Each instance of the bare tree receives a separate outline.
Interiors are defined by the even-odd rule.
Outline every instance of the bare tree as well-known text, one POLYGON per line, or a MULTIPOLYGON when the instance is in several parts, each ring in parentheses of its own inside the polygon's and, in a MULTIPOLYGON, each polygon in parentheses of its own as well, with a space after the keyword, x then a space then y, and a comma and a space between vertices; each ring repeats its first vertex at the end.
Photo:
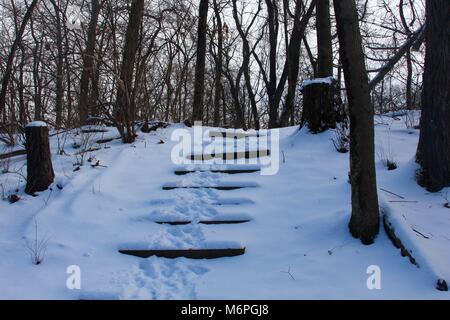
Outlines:
POLYGON ((373 108, 371 104, 367 73, 365 63, 356 5, 355 0, 334 0, 334 4, 340 48, 340 56, 343 66, 350 113, 350 146, 351 152, 350 159, 352 194, 352 215, 349 227, 351 233, 355 238, 359 238, 365 245, 373 243, 378 232, 380 223, 376 179, 375 165, 373 108))
POLYGON ((86 44, 86 48, 83 55, 83 66, 80 83, 80 91, 78 103, 79 122, 81 125, 85 124, 89 116, 89 86, 90 84, 94 85, 94 76, 93 72, 95 56, 95 50, 98 22, 101 6, 100 0, 91 0, 91 12, 88 30, 88 36, 86 44))
POLYGON ((203 121, 204 97, 205 74, 206 54, 206 44, 208 8, 209 0, 201 0, 199 10, 199 19, 197 33, 197 59, 195 73, 195 86, 193 106, 193 117, 192 117, 194 121, 203 121))
POLYGON ((115 114, 115 119, 116 125, 124 143, 133 143, 135 140, 135 131, 134 127, 135 115, 135 102, 132 98, 133 84, 133 75, 136 57, 140 42, 141 29, 142 19, 144 15, 144 0, 133 0, 130 9, 128 25, 125 37, 125 45, 123 50, 122 63, 120 71, 120 77, 116 99, 115 114))
POLYGON ((5 104, 6 102, 6 96, 9 83, 13 69, 13 61, 15 57, 17 49, 18 49, 23 35, 26 27, 28 23, 32 16, 34 10, 38 4, 39 0, 33 0, 28 7, 26 12, 23 18, 19 29, 17 33, 14 41, 11 47, 6 63, 6 68, 3 75, 1 91, 0 92, 0 112, 6 108, 5 104))

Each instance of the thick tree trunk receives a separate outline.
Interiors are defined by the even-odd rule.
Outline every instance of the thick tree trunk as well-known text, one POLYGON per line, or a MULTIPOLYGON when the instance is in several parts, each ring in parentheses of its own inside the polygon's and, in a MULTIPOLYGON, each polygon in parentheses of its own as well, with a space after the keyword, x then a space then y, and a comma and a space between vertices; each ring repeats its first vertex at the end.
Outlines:
POLYGON ((419 175, 419 183, 430 191, 436 192, 450 185, 450 66, 450 2, 446 0, 427 0, 426 5, 427 24, 426 35, 426 51, 423 94, 422 99, 422 111, 420 140, 416 159, 421 166, 421 171, 419 175))
POLYGON ((350 120, 350 146, 351 150, 350 159, 352 194, 352 215, 349 227, 353 236, 360 239, 365 244, 372 244, 379 231, 380 222, 374 156, 374 112, 371 103, 367 72, 365 68, 365 62, 355 0, 334 0, 334 4, 340 47, 340 52, 344 73, 349 104, 350 120))
POLYGON ((27 166, 27 178, 26 193, 32 195, 37 192, 45 191, 54 182, 54 173, 51 158, 48 127, 43 123, 36 122, 28 125, 25 130, 26 134, 27 166))
POLYGON ((4 74, 3 73, 2 86, 0 92, 0 112, 3 112, 5 110, 6 100, 6 96, 8 85, 10 80, 14 65, 13 63, 16 52, 19 45, 22 40, 23 35, 27 24, 30 19, 35 8, 39 1, 37 0, 33 0, 29 6, 26 12, 19 29, 15 39, 11 47, 6 64, 6 68, 4 74))
POLYGON ((131 5, 127 30, 125 40, 125 46, 123 51, 123 55, 120 78, 116 100, 115 119, 117 128, 121 136, 124 143, 133 143, 135 139, 134 121, 135 119, 134 100, 132 102, 133 74, 137 51, 139 46, 140 32, 144 11, 144 0, 134 0, 131 5))
POLYGON ((100 10, 100 5, 99 0, 92 0, 91 15, 88 30, 88 37, 85 50, 83 56, 83 66, 80 83, 80 93, 78 103, 78 109, 80 125, 85 124, 89 116, 90 111, 89 108, 89 86, 90 82, 93 77, 92 75, 94 66, 94 60, 96 40, 96 32, 100 10))
POLYGON ((302 125, 307 123, 311 133, 320 133, 330 129, 336 128, 336 123, 338 120, 338 115, 336 102, 338 101, 337 97, 338 91, 336 81, 330 77, 331 78, 315 79, 316 83, 312 83, 307 85, 304 85, 302 90, 303 94, 303 102, 302 125))
POLYGON ((195 71, 194 96, 193 101, 193 115, 192 117, 193 121, 203 121, 204 96, 206 53, 207 18, 208 14, 208 0, 201 0, 199 10, 199 19, 197 35, 197 59, 195 71))

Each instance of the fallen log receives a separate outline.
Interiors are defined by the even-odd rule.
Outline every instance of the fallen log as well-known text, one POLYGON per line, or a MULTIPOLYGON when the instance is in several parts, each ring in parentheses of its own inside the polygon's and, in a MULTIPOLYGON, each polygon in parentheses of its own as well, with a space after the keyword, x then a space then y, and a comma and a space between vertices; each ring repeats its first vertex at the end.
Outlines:
POLYGON ((26 155, 27 153, 27 151, 25 150, 17 150, 12 152, 0 154, 0 160, 6 159, 22 155, 26 155))

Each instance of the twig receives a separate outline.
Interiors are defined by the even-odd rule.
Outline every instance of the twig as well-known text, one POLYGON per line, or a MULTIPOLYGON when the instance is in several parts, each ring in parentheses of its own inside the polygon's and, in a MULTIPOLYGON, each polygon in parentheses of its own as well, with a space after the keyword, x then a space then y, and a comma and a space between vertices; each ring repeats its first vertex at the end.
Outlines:
POLYGON ((413 227, 410 228, 413 230, 413 231, 421 236, 426 239, 430 239, 430 237, 425 235, 417 230, 413 227))
POLYGON ((288 271, 279 271, 282 273, 288 274, 292 279, 293 280, 295 281, 296 280, 292 274, 291 271, 291 266, 290 268, 289 266, 288 271))
POLYGON ((401 199, 405 199, 405 197, 399 195, 383 188, 381 188, 379 189, 385 192, 395 196, 401 199))

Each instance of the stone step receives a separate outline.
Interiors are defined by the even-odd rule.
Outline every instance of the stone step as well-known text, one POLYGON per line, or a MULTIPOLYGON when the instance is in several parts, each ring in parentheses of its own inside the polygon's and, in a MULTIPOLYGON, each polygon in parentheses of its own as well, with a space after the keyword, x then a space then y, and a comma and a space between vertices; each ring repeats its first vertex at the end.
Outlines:
POLYGON ((189 159, 193 161, 207 161, 217 159, 227 160, 248 159, 253 159, 263 157, 270 156, 270 150, 265 150, 245 151, 237 152, 233 152, 218 154, 194 154, 187 157, 189 159))
POLYGON ((198 172, 205 172, 220 173, 233 175, 234 174, 246 174, 259 172, 262 170, 258 169, 232 169, 228 170, 227 169, 223 170, 178 170, 174 172, 175 174, 180 176, 198 172))
POLYGON ((191 259, 214 259, 226 257, 232 257, 239 256, 245 254, 245 248, 235 248, 231 249, 192 249, 170 250, 118 250, 122 254, 130 255, 142 258, 148 258, 153 256, 172 259, 183 257, 191 259))
MULTIPOLYGON (((199 224, 210 225, 235 224, 249 223, 252 220, 246 219, 244 220, 203 220, 198 222, 199 224)), ((155 223, 160 224, 166 224, 175 226, 180 225, 187 225, 193 223, 192 221, 155 221, 155 223)))

